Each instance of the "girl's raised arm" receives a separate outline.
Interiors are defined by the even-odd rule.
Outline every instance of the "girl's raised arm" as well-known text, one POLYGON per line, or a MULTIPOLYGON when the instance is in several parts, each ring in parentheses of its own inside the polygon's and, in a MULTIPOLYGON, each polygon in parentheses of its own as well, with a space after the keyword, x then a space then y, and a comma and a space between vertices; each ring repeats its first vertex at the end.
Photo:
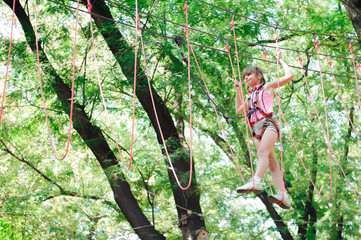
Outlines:
POLYGON ((285 76, 279 78, 279 79, 280 80, 276 79, 270 82, 265 85, 265 88, 268 92, 271 88, 273 90, 286 84, 292 80, 293 80, 295 75, 294 74, 291 68, 287 65, 282 58, 282 54, 279 48, 276 51, 276 57, 283 67, 285 72, 285 76))

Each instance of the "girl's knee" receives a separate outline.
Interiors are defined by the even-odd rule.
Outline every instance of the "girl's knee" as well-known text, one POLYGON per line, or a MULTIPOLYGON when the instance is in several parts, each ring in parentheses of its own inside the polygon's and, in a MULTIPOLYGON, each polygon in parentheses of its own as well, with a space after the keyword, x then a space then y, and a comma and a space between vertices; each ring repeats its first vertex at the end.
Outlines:
POLYGON ((257 155, 258 159, 265 159, 267 158, 268 160, 269 156, 269 151, 263 150, 264 149, 260 149, 257 151, 257 155))

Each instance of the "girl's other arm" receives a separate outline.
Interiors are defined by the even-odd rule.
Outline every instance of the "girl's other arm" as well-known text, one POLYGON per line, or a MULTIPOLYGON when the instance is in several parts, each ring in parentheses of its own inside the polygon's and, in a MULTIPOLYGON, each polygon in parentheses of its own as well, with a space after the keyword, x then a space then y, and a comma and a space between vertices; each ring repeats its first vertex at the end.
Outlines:
POLYGON ((279 61, 283 67, 285 72, 285 76, 279 78, 279 80, 277 79, 274 80, 265 85, 265 89, 267 90, 271 89, 275 89, 284 85, 293 80, 295 75, 294 74, 291 68, 287 65, 282 58, 281 50, 277 49, 276 54, 276 56, 279 61))

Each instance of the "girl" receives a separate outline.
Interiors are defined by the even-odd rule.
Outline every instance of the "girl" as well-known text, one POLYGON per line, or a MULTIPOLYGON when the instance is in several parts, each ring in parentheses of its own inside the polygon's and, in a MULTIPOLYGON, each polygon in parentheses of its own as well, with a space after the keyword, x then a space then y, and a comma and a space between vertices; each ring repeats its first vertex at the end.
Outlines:
POLYGON ((280 207, 287 209, 291 207, 291 202, 285 191, 283 199, 282 191, 283 187, 281 174, 279 164, 276 158, 274 150, 274 146, 279 137, 279 133, 280 129, 277 121, 273 116, 273 94, 277 88, 286 84, 294 78, 294 74, 290 67, 283 61, 281 52, 278 48, 276 51, 276 57, 283 67, 285 72, 285 76, 267 83, 265 81, 262 70, 256 66, 250 66, 245 68, 242 74, 246 86, 250 95, 245 103, 240 97, 240 82, 235 80, 234 85, 236 89, 236 102, 235 106, 237 114, 243 114, 245 109, 247 111, 254 109, 256 111, 249 116, 253 136, 257 151, 258 166, 254 178, 254 183, 252 178, 244 185, 236 189, 238 193, 245 193, 253 191, 257 194, 263 191, 261 180, 269 167, 271 175, 278 193, 268 196, 268 200, 272 203, 280 204, 280 207))

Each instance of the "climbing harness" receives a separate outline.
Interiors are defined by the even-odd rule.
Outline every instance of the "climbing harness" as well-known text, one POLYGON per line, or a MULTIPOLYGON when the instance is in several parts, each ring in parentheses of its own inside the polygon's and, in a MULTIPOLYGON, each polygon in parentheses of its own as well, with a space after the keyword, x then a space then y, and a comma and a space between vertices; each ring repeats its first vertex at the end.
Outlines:
POLYGON ((262 102, 265 109, 265 105, 263 101, 263 94, 265 90, 264 87, 264 82, 257 90, 253 91, 251 96, 247 99, 248 106, 252 106, 252 109, 248 112, 252 111, 252 114, 248 115, 249 121, 252 129, 254 128, 255 124, 250 121, 252 115, 253 113, 256 119, 256 122, 260 122, 260 121, 265 119, 265 120, 262 127, 261 134, 259 135, 254 131, 252 131, 252 133, 253 137, 259 141, 261 141, 263 135, 268 126, 269 121, 273 124, 277 131, 277 132, 279 136, 279 129, 277 124, 273 118, 273 113, 268 114, 261 109, 258 105, 259 97, 260 92, 262 92, 261 97, 262 102), (257 116, 257 111, 263 116, 260 120, 257 116))

